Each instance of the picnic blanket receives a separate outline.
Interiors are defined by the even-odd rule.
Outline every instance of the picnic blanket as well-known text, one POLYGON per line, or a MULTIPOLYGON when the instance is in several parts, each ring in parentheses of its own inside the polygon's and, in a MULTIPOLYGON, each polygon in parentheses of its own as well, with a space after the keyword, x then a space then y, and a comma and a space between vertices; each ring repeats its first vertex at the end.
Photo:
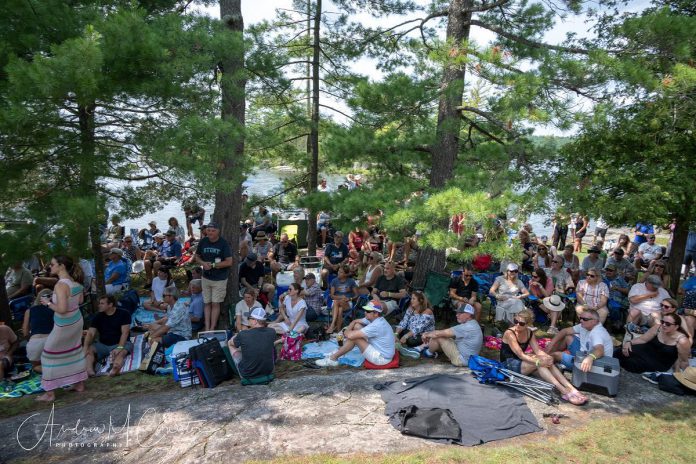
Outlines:
MULTIPOLYGON (((138 368, 142 360, 144 353, 148 351, 149 347, 146 339, 143 334, 140 334, 135 336, 131 336, 130 340, 133 344, 133 353, 132 353, 126 357, 121 373, 124 373, 138 370, 138 368)), ((111 368, 111 357, 109 356, 97 364, 95 371, 97 376, 107 375, 111 368)))
MULTIPOLYGON (((32 371, 30 376, 17 382, 12 382, 8 380, 1 382, 3 388, 0 388, 0 399, 5 398, 17 398, 26 395, 42 392, 44 391, 41 387, 41 376, 39 373, 32 371)), ((28 370, 31 366, 31 364, 25 366, 28 370)))
MULTIPOLYGON (((302 359, 320 359, 338 350, 338 343, 334 340, 330 340, 328 341, 315 342, 305 344, 303 347, 302 359)), ((356 345, 352 350, 338 359, 339 364, 355 367, 361 367, 364 361, 364 357, 356 345)))
MULTIPOLYGON (((485 347, 496 350, 500 350, 502 345, 502 338, 499 338, 491 336, 485 336, 485 347)), ((537 338, 537 342, 540 348, 544 349, 551 340, 550 338, 537 338)), ((526 351, 527 353, 531 353, 532 351, 531 347, 528 347, 526 351)))
POLYGON ((403 433, 428 439, 441 443, 452 443, 467 446, 482 444, 491 441, 509 438, 542 430, 521 394, 505 389, 492 388, 479 383, 469 375, 436 374, 426 376, 384 383, 375 385, 385 403, 385 413, 394 427, 403 433), (442 413, 437 416, 432 415, 438 412, 442 413))
MULTIPOLYGON (((137 310, 133 313, 132 318, 132 326, 136 326, 135 322, 136 320, 144 324, 152 323, 156 320, 155 315, 157 315, 160 317, 165 315, 166 313, 162 311, 151 311, 144 308, 143 304, 145 300, 150 298, 141 296, 140 299, 140 304, 137 310)), ((178 300, 186 303, 190 302, 190 297, 182 297, 178 300)))

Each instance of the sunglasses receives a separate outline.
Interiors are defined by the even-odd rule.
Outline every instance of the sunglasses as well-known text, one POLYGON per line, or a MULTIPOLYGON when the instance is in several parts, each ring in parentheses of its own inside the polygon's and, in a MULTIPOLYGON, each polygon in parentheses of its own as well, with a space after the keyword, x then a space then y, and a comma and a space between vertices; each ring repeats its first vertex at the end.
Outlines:
POLYGON ((582 321, 590 321, 595 320, 594 318, 590 317, 579 317, 579 320, 582 321))
POLYGON ((463 274, 463 277, 471 277, 474 275, 472 274, 463 274))
POLYGON ((663 321, 661 321, 661 323, 662 325, 667 327, 676 326, 677 324, 673 322, 663 321))
POLYGON ((535 274, 532 274, 532 278, 539 278, 539 276, 535 274))
POLYGON ((508 272, 514 273, 518 273, 520 271, 516 270, 509 270, 508 272))
POLYGON ((661 307, 666 309, 670 309, 674 308, 674 306, 667 304, 661 304, 661 307))
POLYGON ((527 322, 514 319, 513 322, 516 325, 522 326, 526 326, 527 322))
POLYGON ((547 248, 541 247, 540 248, 539 246, 538 251, 547 251, 547 248))
POLYGON ((656 264, 655 267, 658 268, 665 268, 665 267, 664 265, 656 264))
POLYGON ((587 274, 587 277, 597 277, 597 274, 587 274))

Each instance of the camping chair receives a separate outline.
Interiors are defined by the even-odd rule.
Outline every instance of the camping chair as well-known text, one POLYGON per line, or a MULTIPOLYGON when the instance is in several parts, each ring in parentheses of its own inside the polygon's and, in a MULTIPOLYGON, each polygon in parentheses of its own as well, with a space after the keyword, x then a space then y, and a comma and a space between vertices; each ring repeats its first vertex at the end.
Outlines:
POLYGON ((472 356, 469 359, 468 367, 471 369, 474 376, 480 383, 503 385, 518 391, 532 398, 542 402, 548 405, 553 405, 559 403, 553 394, 554 386, 550 383, 531 377, 523 375, 507 369, 499 362, 479 356, 472 356))
POLYGON ((488 294, 496 278, 503 274, 495 272, 497 273, 482 273, 474 274, 474 278, 479 285, 480 302, 485 298, 489 298, 490 302, 489 314, 488 316, 489 320, 493 320, 494 318, 497 301, 495 297, 488 294))
POLYGON ((429 271, 426 280, 425 287, 423 291, 435 312, 440 312, 447 323, 452 315, 451 308, 451 302, 449 296, 450 275, 433 271, 429 271))
POLYGON ((21 323, 23 321, 26 310, 30 308, 33 300, 35 296, 31 294, 13 299, 9 301, 9 306, 11 311, 12 319, 21 323))

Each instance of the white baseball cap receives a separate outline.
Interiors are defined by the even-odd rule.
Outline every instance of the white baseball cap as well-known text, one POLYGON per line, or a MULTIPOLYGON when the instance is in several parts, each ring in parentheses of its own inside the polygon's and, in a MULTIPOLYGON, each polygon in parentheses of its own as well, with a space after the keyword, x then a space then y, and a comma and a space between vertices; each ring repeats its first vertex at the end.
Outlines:
POLYGON ((252 310, 250 316, 248 317, 261 321, 265 321, 266 319, 266 313, 264 309, 262 308, 257 307, 252 310))

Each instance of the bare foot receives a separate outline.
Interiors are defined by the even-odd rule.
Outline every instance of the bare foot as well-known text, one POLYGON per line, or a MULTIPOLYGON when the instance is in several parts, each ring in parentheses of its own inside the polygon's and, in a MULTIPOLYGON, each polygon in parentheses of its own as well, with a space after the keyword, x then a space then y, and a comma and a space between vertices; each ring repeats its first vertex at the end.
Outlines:
POLYGON ((85 391, 85 385, 83 381, 81 381, 71 386, 66 390, 71 391, 72 391, 80 393, 85 391))
POLYGON ((115 364, 114 364, 111 369, 109 373, 109 376, 112 377, 118 376, 120 374, 122 367, 121 365, 115 364))
POLYGON ((55 394, 53 391, 49 391, 35 398, 35 401, 44 402, 51 402, 55 401, 55 394))
POLYGON ((95 373, 94 369, 89 369, 89 367, 86 371, 89 377, 95 377, 96 375, 96 371, 95 373))

